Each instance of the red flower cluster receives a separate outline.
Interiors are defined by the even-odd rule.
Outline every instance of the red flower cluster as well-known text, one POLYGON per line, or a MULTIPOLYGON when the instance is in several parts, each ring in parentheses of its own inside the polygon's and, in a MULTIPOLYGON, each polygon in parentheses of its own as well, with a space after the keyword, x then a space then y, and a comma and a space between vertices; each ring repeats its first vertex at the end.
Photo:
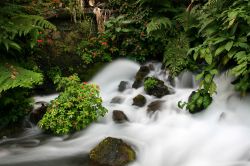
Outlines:
POLYGON ((107 46, 109 44, 106 42, 101 42, 101 45, 107 46))
POLYGON ((42 39, 38 39, 37 41, 38 43, 42 43, 44 41, 42 39))

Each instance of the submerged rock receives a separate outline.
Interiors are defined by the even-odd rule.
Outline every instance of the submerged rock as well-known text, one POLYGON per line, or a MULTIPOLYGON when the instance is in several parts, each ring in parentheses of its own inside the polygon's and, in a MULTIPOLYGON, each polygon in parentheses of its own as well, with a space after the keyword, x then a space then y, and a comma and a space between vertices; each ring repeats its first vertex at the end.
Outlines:
POLYGON ((113 103, 118 104, 122 103, 124 99, 121 97, 117 96, 113 98, 112 98, 110 103, 113 103))
POLYGON ((30 121, 35 124, 37 124, 42 118, 46 112, 48 105, 48 103, 44 102, 37 102, 38 105, 38 103, 42 105, 41 106, 34 110, 30 113, 30 121))
POLYGON ((118 91, 121 92, 122 92, 128 88, 129 83, 126 81, 121 81, 118 87, 118 91))
POLYGON ((89 155, 91 166, 124 166, 133 161, 136 159, 136 155, 134 150, 127 144, 120 139, 109 137, 107 137, 102 141, 93 149, 90 151, 89 155))
POLYGON ((164 102, 163 100, 157 100, 152 102, 148 105, 147 112, 154 112, 161 109, 162 105, 164 102))
POLYGON ((169 88, 166 85, 165 86, 163 81, 153 77, 148 77, 145 79, 144 86, 144 90, 145 90, 147 94, 155 96, 159 98, 160 98, 166 95, 170 94, 169 88), (145 82, 149 79, 154 80, 154 83, 149 85, 145 85, 148 84, 145 82))
POLYGON ((119 110, 114 110, 113 113, 112 117, 114 121, 114 122, 119 123, 123 123, 127 121, 129 121, 125 113, 124 115, 124 112, 119 110))
POLYGON ((132 87, 136 89, 142 86, 144 78, 149 74, 150 70, 148 66, 141 66, 139 70, 136 74, 134 83, 133 83, 132 87))
POLYGON ((131 105, 137 105, 135 106, 143 107, 146 103, 146 98, 142 95, 141 94, 137 95, 137 96, 133 98, 133 104, 131 105))

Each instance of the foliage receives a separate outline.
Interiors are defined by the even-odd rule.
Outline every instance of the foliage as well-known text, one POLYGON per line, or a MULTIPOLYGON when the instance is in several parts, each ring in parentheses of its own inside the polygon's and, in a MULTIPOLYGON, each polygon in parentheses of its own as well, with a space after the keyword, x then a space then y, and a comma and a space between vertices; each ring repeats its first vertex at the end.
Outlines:
POLYGON ((153 77, 147 77, 144 82, 144 87, 145 91, 149 91, 148 90, 153 88, 157 85, 158 81, 153 77))
POLYGON ((187 56, 187 54, 189 47, 189 42, 187 37, 183 34, 182 34, 169 41, 167 45, 166 46, 163 59, 163 63, 165 67, 165 68, 169 69, 171 76, 176 76, 185 69, 189 67, 187 66, 191 64, 189 56, 187 56))
MULTIPOLYGON (((201 82, 202 86, 207 90, 214 89, 214 86, 213 78, 218 72, 216 71, 224 70, 228 70, 232 75, 236 77, 237 81, 235 85, 236 89, 244 93, 250 89, 248 81, 250 72, 249 64, 250 60, 249 56, 250 52, 249 41, 250 32, 249 28, 250 22, 249 23, 250 13, 250 5, 249 1, 245 0, 228 1, 224 0, 209 0, 202 8, 196 11, 196 14, 200 23, 198 26, 200 36, 204 38, 203 42, 190 50, 189 52, 193 57, 197 64, 201 70, 201 74, 197 77, 203 80, 201 82), (210 74, 205 74, 210 71, 210 74), (212 89, 210 85, 213 85, 212 89)), ((215 90, 210 91, 211 95, 215 90)))
POLYGON ((8 52, 9 48, 20 51, 21 49, 21 45, 20 47, 21 42, 20 37, 24 37, 27 36, 32 40, 29 40, 29 44, 31 48, 35 46, 39 35, 39 31, 43 30, 45 28, 51 29, 55 29, 55 26, 54 26, 43 18, 43 17, 35 15, 27 15, 23 10, 23 8, 17 5, 13 5, 7 4, 9 5, 2 5, 0 8, 0 25, 2 25, 0 28, 1 33, 0 36, 0 47, 4 46, 8 52))
POLYGON ((31 98, 29 98, 27 90, 20 88, 15 88, 10 90, 2 92, 0 96, 0 128, 7 125, 11 123, 17 122, 17 121, 28 113, 32 108, 32 102, 31 98))
POLYGON ((26 88, 32 88, 33 85, 42 83, 43 77, 41 73, 37 73, 33 71, 25 69, 21 67, 8 63, 2 64, 4 63, 0 63, 0 69, 1 73, 0 78, 0 95, 2 91, 7 91, 7 90, 19 87, 26 88))
POLYGON ((99 117, 104 116, 107 111, 107 109, 102 106, 102 100, 99 95, 99 90, 98 86, 91 84, 84 83, 80 83, 80 79, 75 75, 68 77, 57 77, 55 81, 58 85, 58 89, 64 89, 64 91, 54 100, 52 102, 49 106, 47 112, 39 123, 40 127, 55 134, 60 134, 58 135, 66 134, 86 128, 91 122, 96 121, 99 117))
POLYGON ((100 61, 111 61, 111 58, 110 51, 115 50, 115 48, 108 44, 107 40, 104 38, 98 37, 100 38, 93 37, 88 40, 82 40, 80 44, 78 44, 76 52, 78 56, 80 56, 83 61, 85 64, 89 64, 100 61))
POLYGON ((201 111, 205 109, 211 104, 212 100, 212 98, 208 92, 204 89, 200 89, 197 91, 193 91, 191 95, 189 97, 188 103, 184 102, 185 103, 181 102, 178 103, 178 107, 183 108, 186 106, 186 109, 191 113, 196 113, 201 111))

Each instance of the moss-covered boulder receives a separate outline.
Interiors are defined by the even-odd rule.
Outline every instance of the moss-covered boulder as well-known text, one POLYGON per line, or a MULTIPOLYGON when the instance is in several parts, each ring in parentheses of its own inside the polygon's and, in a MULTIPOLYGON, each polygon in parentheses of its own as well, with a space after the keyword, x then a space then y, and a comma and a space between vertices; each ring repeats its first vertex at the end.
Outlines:
POLYGON ((134 150, 127 144, 122 140, 120 139, 109 137, 107 137, 102 141, 93 149, 89 152, 90 164, 92 166, 124 166, 133 161, 136 159, 136 154, 134 150))
POLYGON ((148 66, 141 66, 139 70, 136 74, 134 83, 133 83, 132 87, 136 89, 142 86, 143 82, 143 79, 149 74, 150 70, 148 66))
POLYGON ((146 98, 142 95, 141 94, 137 95, 137 96, 133 98, 133 104, 131 105, 135 105, 139 107, 143 107, 146 103, 146 98))
POLYGON ((145 77, 144 86, 144 90, 145 90, 147 94, 155 96, 158 98, 160 98, 166 95, 170 94, 169 88, 165 85, 163 81, 158 79, 154 77, 147 77, 146 79, 145 77))
POLYGON ((128 118, 124 112, 119 110, 114 110, 113 113, 112 117, 114 122, 119 123, 123 123, 127 121, 129 121, 128 118))

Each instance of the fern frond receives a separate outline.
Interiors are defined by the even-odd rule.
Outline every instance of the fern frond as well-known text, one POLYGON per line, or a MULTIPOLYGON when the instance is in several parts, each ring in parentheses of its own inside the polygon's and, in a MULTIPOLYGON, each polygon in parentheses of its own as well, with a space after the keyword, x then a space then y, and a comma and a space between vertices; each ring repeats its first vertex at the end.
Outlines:
POLYGON ((172 27, 172 23, 170 19, 166 17, 154 17, 150 20, 152 21, 148 23, 146 29, 147 27, 147 33, 150 34, 154 32, 160 31, 163 30, 170 29, 172 27))
POLYGON ((0 78, 0 92, 15 88, 17 87, 32 88, 33 85, 42 83, 43 77, 41 73, 37 73, 30 70, 25 69, 19 66, 15 65, 11 63, 0 63, 0 69, 1 73, 0 78))

